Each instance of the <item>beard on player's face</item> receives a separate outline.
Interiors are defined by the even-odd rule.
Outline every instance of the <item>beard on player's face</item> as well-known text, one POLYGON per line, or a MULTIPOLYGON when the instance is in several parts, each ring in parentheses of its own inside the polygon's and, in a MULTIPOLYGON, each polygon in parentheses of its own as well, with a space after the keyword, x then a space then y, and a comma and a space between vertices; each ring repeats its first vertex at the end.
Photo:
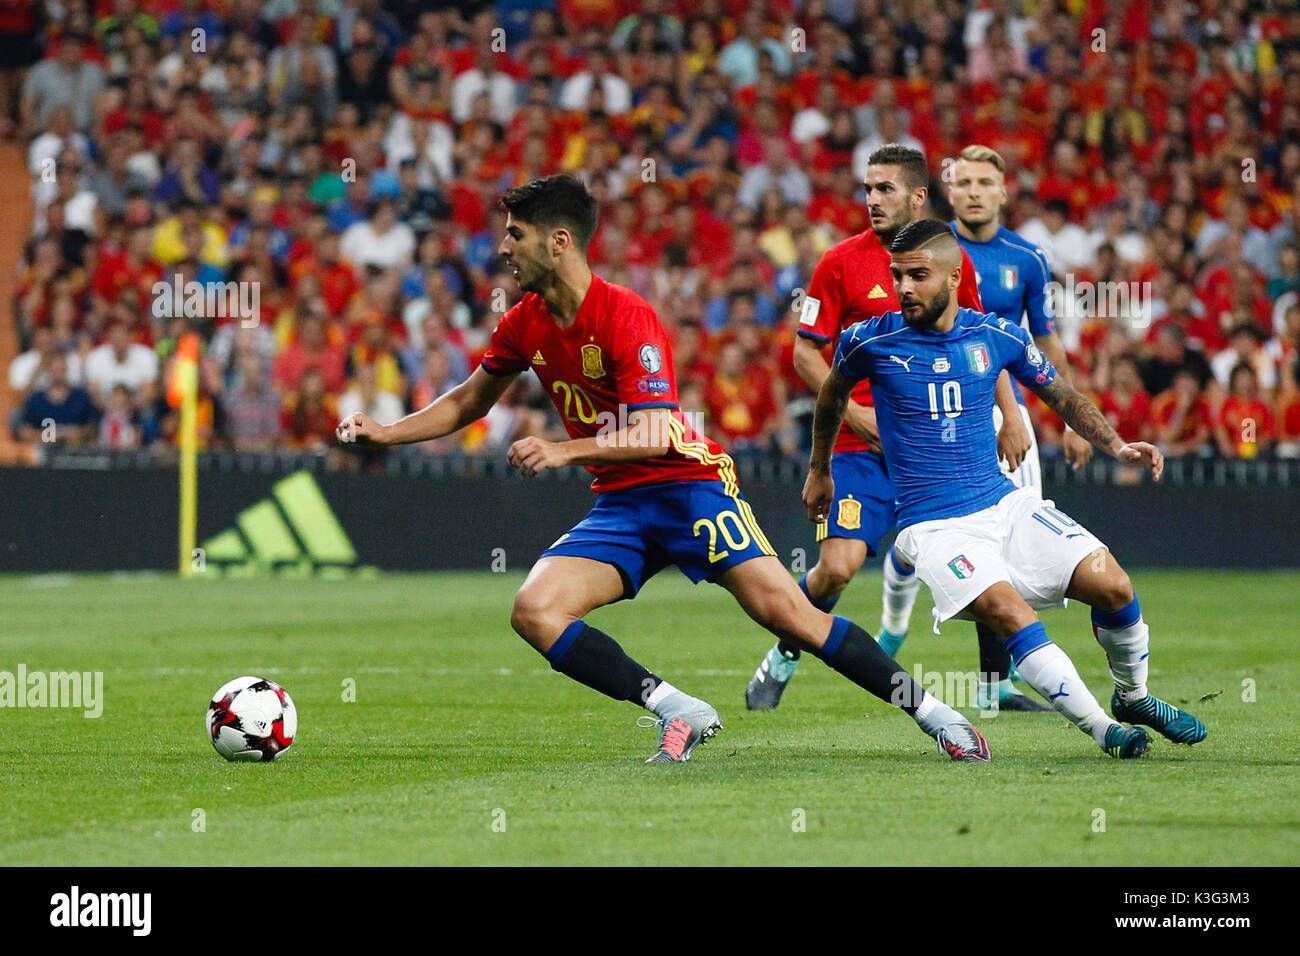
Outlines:
POLYGON ((873 220, 872 225, 877 236, 885 245, 889 244, 901 228, 913 219, 909 206, 905 205, 900 209, 893 212, 883 209, 879 210, 883 219, 879 221, 873 220))
POLYGON ((911 291, 904 297, 900 297, 903 316, 908 325, 918 327, 928 327, 934 325, 947 309, 951 299, 951 294, 945 281, 928 301, 917 295, 915 291, 911 291))

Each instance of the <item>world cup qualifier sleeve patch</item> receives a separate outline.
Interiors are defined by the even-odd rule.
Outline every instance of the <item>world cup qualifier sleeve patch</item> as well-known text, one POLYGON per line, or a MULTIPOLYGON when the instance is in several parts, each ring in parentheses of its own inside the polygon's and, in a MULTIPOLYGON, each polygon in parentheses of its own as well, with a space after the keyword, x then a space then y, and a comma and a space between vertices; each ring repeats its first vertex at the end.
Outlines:
POLYGON ((654 375, 662 369, 663 365, 661 351, 657 345, 647 343, 641 346, 638 353, 638 357, 641 365, 649 374, 654 375))
POLYGON ((964 554, 956 557, 948 562, 948 566, 958 579, 965 579, 971 577, 975 570, 972 564, 964 554))

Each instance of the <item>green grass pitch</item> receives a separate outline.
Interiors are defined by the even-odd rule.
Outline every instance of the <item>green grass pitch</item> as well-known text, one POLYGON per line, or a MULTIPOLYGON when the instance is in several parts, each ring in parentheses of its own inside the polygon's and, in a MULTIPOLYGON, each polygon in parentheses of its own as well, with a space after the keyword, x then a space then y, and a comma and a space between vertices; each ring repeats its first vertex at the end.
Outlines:
MULTIPOLYGON (((1203 717, 1211 736, 1192 749, 1155 737, 1146 761, 1115 762, 1057 715, 972 716, 991 742, 991 764, 951 764, 911 722, 809 657, 803 662, 779 711, 752 715, 743 708, 743 687, 769 641, 720 588, 690 584, 670 570, 649 583, 640 598, 598 611, 591 617, 646 666, 718 707, 726 729, 684 765, 644 766, 657 732, 635 726, 639 708, 609 700, 555 673, 508 629, 509 604, 520 574, 389 575, 356 581, 178 581, 165 577, 0 578, 0 669, 104 671, 104 713, 97 720, 68 709, 0 709, 0 864, 207 864, 1018 864, 1222 865, 1293 864, 1300 854, 1295 640, 1300 598, 1296 573, 1133 573, 1153 637, 1152 688, 1203 717), (243 673, 272 677, 292 693, 302 720, 294 748, 275 764, 228 764, 215 753, 203 732, 207 701, 219 685, 243 673), (343 700, 348 679, 355 681, 355 703, 343 700)), ((941 639, 928 633, 929 601, 924 588, 900 662, 936 671, 976 669, 973 629, 956 622, 941 639)), ((1043 616, 1104 705, 1111 689, 1084 607, 1043 616)), ((879 573, 874 561, 841 602, 841 610, 875 632, 879 618, 879 573)))

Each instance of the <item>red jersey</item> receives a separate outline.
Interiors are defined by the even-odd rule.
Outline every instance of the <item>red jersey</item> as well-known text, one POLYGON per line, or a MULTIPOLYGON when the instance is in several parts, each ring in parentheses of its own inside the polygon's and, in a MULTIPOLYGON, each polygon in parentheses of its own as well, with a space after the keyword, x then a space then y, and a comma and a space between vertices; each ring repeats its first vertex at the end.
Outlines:
POLYGON ((1124 441, 1129 442, 1144 440, 1151 411, 1151 396, 1141 389, 1132 394, 1127 405, 1122 404, 1115 389, 1111 389, 1102 394, 1100 408, 1111 422, 1117 433, 1124 441))
MULTIPOLYGON (((799 317, 797 333, 820 345, 837 344, 842 330, 855 323, 872 320, 887 312, 901 310, 890 270, 890 253, 870 228, 831 247, 816 265, 799 317)), ((978 291, 975 269, 967 253, 962 250, 962 276, 957 295, 958 306, 984 312, 978 291)), ((845 423, 836 441, 833 453, 867 451, 866 443, 845 423)), ((873 406, 869 380, 863 379, 854 386, 850 397, 860 405, 873 406)))
POLYGON ((671 409, 670 447, 665 456, 586 467, 595 477, 591 488, 598 493, 652 484, 696 480, 734 482, 733 464, 719 445, 695 431, 678 406, 677 388, 669 336, 649 304, 633 291, 594 276, 572 326, 563 330, 555 323, 540 295, 529 293, 506 313, 493 333, 481 366, 493 375, 517 374, 531 367, 563 420, 571 439, 589 438, 626 428, 628 414, 641 408, 671 409))
POLYGON ((1258 456, 1260 449, 1259 439, 1266 437, 1271 440, 1274 436, 1274 424, 1273 417, 1267 405, 1259 399, 1245 399, 1231 395, 1224 401, 1219 414, 1219 424, 1226 430, 1236 458, 1253 458, 1258 456))
POLYGON ((752 439, 761 434, 767 424, 778 412, 773 396, 772 376, 760 365, 748 365, 737 379, 729 379, 717 374, 706 386, 704 397, 711 418, 724 439, 731 444, 741 440, 752 439))
POLYGON ((1153 398, 1150 419, 1156 425, 1167 427, 1174 426, 1174 430, 1162 438, 1163 442, 1170 443, 1190 441, 1203 432, 1208 433, 1212 419, 1209 407, 1203 398, 1197 397, 1187 409, 1180 413, 1177 407, 1178 401, 1176 391, 1172 387, 1153 398))
POLYGON ((1292 441, 1300 438, 1300 397, 1294 397, 1288 402, 1279 408, 1279 437, 1287 441, 1292 441))

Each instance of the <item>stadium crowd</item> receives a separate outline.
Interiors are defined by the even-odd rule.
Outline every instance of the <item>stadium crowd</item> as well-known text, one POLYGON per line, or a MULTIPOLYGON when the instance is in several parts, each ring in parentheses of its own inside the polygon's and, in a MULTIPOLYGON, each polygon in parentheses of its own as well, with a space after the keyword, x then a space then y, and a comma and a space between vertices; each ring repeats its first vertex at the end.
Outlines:
MULTIPOLYGON (((505 222, 496 200, 507 187, 559 170, 578 174, 601 200, 602 222, 589 253, 595 271, 646 296, 672 333, 682 407, 704 412, 706 431, 733 452, 791 453, 805 440, 792 418, 808 391, 792 367, 793 303, 826 248, 868 225, 859 187, 870 151, 891 140, 923 148, 932 168, 931 213, 947 218, 942 161, 973 141, 998 149, 1008 165, 1007 225, 1043 248, 1061 285, 1057 315, 1080 389, 1094 396, 1124 438, 1159 441, 1169 455, 1300 455, 1300 8, 1281 0, 768 0, 509 0, 426 5, 415 0, 65 0, 29 3, 0 0, 0 132, 26 147, 36 223, 17 272, 14 308, 22 351, 7 372, 22 401, 12 423, 19 438, 110 448, 170 447, 177 428, 166 387, 179 335, 202 333, 199 421, 203 448, 327 450, 339 417, 360 409, 385 422, 422 406, 469 374, 518 289, 495 253, 505 222), (173 283, 256 287, 257 315, 169 315, 173 283)), ((484 421, 411 454, 498 450, 524 434, 563 435, 546 395, 525 375, 484 421)), ((1060 420, 1033 404, 1045 456, 1060 442, 1060 420)))

